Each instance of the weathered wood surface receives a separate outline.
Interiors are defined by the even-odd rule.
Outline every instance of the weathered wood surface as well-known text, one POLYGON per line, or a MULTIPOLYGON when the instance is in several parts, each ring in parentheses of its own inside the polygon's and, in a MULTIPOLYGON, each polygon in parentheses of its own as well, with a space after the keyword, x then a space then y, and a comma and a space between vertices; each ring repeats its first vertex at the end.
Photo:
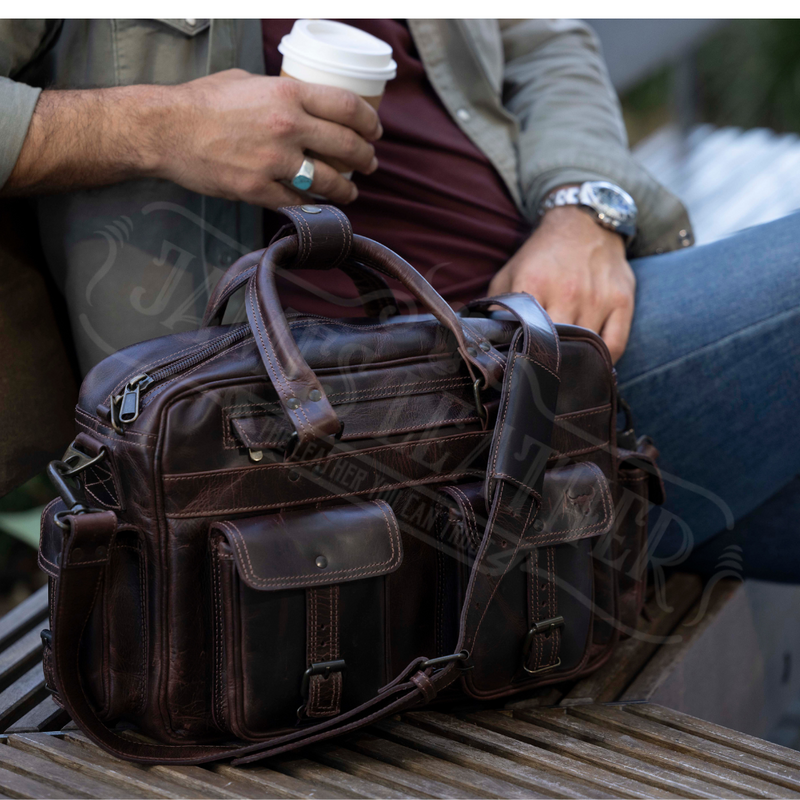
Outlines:
POLYGON ((40 591, 0 622, 0 797, 53 798, 207 798, 383 798, 428 797, 433 798, 800 797, 800 753, 649 703, 603 704, 623 694, 662 657, 659 642, 674 631, 699 598, 700 586, 696 580, 675 574, 667 584, 668 604, 650 601, 639 629, 643 635, 622 645, 623 663, 613 662, 582 682, 541 690, 536 697, 510 702, 506 707, 460 706, 458 710, 426 709, 388 719, 360 733, 260 764, 236 769, 225 763, 209 766, 145 766, 119 761, 99 749, 78 730, 44 690, 38 636, 46 614, 46 593, 40 591))

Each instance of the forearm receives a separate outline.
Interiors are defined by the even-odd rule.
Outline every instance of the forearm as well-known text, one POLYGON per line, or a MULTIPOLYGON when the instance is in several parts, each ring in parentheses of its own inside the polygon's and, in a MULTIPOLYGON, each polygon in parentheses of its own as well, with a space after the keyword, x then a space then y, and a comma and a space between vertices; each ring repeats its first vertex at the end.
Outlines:
POLYGON ((178 87, 136 86, 91 90, 42 92, 36 105, 29 129, 16 164, 0 193, 4 196, 40 194, 97 187, 139 177, 158 176, 167 142, 165 137, 169 128, 164 121, 176 111, 167 98, 178 87))

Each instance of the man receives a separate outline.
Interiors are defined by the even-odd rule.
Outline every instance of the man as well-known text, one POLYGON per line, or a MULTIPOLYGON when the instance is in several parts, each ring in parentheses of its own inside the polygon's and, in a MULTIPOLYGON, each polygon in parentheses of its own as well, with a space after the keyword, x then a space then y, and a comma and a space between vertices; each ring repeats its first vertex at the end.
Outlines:
MULTIPOLYGON (((55 21, 2 24, 0 174, 3 195, 39 195, 38 212, 47 259, 68 300, 80 360, 84 370, 123 344, 196 326, 211 287, 232 260, 262 243, 262 211, 300 200, 286 185, 298 173, 308 149, 318 154, 311 190, 347 207, 357 232, 378 239, 413 262, 454 306, 487 292, 530 291, 558 322, 573 322, 599 331, 618 360, 621 383, 644 429, 658 439, 671 480, 669 507, 684 522, 663 532, 661 552, 679 552, 687 528, 696 541, 706 540, 782 488, 797 472, 798 307, 800 300, 793 219, 694 252, 686 210, 631 159, 618 106, 594 38, 586 26, 574 21, 365 20, 352 23, 392 43, 399 70, 381 106, 381 121, 369 105, 347 92, 278 78, 277 43, 292 21, 251 21, 165 20, 55 21), (324 157, 339 159, 356 172, 350 181, 325 164, 324 157), (758 425, 758 439, 744 435, 758 425)), ((340 315, 349 302, 335 277, 326 274, 282 287, 285 303, 304 310, 310 286, 318 295, 315 308, 340 315)), ((765 567, 773 576, 786 577, 774 563, 765 567)))

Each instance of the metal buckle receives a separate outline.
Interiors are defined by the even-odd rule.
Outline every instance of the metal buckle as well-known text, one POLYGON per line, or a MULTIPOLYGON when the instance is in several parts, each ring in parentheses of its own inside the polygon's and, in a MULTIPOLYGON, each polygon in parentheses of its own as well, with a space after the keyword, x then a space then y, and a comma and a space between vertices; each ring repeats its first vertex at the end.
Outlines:
POLYGON ((344 659, 339 659, 331 661, 312 663, 304 673, 301 684, 301 696, 303 701, 297 711, 298 718, 303 719, 306 706, 307 706, 311 676, 322 675, 327 679, 332 673, 339 672, 344 672, 346 669, 346 663, 344 659))
POLYGON ((476 409, 478 415, 482 422, 485 422, 488 418, 488 413, 482 402, 480 394, 481 388, 481 379, 476 379, 473 384, 473 390, 476 409))
POLYGON ((565 619, 561 616, 556 617, 544 620, 534 623, 528 632, 523 643, 523 669, 530 674, 535 674, 553 669, 561 665, 560 656, 555 663, 533 670, 529 669, 524 663, 527 659, 534 642, 535 636, 565 625, 565 619))

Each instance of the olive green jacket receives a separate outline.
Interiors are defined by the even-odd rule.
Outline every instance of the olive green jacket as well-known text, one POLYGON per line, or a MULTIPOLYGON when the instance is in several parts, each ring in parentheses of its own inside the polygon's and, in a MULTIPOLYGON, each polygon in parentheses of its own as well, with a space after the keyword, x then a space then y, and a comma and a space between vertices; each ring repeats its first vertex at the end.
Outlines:
MULTIPOLYGON (((605 178, 628 190, 640 210, 640 230, 631 250, 633 256, 676 249, 690 230, 685 208, 638 165, 630 155, 620 109, 595 37, 587 26, 575 20, 409 20, 410 30, 432 85, 460 128, 490 158, 520 210, 534 224, 541 199, 556 185, 605 178)), ((103 188, 41 198, 37 202, 42 240, 49 266, 66 295, 81 366, 84 370, 118 348, 139 340, 196 327, 211 288, 231 261, 260 245, 261 210, 244 204, 201 196, 166 181, 140 180, 103 188)), ((174 84, 233 67, 263 74, 264 62, 259 20, 169 20, 0 20, 0 187, 7 179, 17 159, 41 88, 92 88, 147 83, 174 84)))

